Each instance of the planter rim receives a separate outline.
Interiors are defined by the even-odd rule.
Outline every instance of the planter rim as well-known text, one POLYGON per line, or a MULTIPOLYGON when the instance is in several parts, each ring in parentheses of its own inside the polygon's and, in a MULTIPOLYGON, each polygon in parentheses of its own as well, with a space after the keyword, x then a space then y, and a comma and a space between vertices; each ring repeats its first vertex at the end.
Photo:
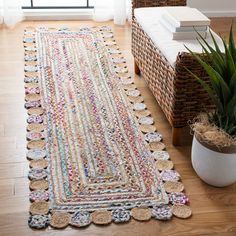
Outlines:
POLYGON ((209 144, 204 141, 200 140, 197 135, 194 134, 194 136, 198 142, 204 146, 205 147, 213 151, 225 154, 236 154, 236 145, 232 145, 227 147, 222 147, 220 148, 214 145, 209 144))

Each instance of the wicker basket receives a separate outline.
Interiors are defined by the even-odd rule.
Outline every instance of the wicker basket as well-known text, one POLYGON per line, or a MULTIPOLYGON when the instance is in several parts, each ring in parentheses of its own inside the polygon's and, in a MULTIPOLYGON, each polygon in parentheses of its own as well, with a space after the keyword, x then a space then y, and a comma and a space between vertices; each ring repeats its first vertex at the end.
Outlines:
MULTIPOLYGON (((206 81, 210 81, 202 67, 189 53, 183 52, 178 54, 175 68, 173 68, 161 52, 154 44, 147 34, 143 30, 134 17, 133 16, 132 25, 132 51, 135 62, 135 70, 137 74, 140 71, 142 75, 168 120, 173 129, 173 134, 172 141, 174 145, 178 145, 181 133, 181 129, 186 126, 188 121, 193 119, 198 113, 207 109, 212 109, 213 107, 208 96, 200 84, 194 80, 190 74, 186 71, 185 67, 189 69, 206 81)), ((179 5, 186 5, 186 0, 160 0, 162 1, 141 0, 143 1, 133 0, 133 9, 139 7, 179 5)))
POLYGON ((132 2, 133 8, 150 7, 169 6, 185 6, 186 4, 186 0, 133 0, 132 2))

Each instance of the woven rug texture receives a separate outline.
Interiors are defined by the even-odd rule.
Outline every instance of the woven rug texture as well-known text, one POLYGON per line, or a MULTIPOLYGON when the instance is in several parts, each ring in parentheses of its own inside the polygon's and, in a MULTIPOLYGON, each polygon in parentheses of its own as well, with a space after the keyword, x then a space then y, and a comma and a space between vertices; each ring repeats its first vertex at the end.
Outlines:
POLYGON ((173 169, 173 164, 162 140, 162 136, 157 130, 152 117, 144 102, 140 92, 128 72, 125 59, 122 55, 114 39, 111 27, 82 28, 73 32, 66 28, 59 29, 47 28, 27 28, 24 33, 25 65, 25 107, 28 113, 27 140, 27 155, 30 165, 29 177, 30 181, 30 209, 29 226, 38 229, 44 228, 49 225, 55 228, 63 228, 69 225, 80 227, 86 226, 91 223, 105 225, 112 222, 116 223, 127 222, 132 218, 141 221, 153 219, 166 220, 171 219, 173 215, 182 218, 187 218, 191 216, 191 210, 188 205, 188 199, 184 192, 184 187, 180 180, 180 174, 173 169))

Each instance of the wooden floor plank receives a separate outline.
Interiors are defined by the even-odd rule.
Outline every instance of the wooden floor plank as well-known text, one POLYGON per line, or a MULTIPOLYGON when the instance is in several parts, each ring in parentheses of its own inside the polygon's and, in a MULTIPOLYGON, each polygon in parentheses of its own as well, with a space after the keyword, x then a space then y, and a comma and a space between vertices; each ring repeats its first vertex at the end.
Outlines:
MULTIPOLYGON (((46 231, 35 231, 29 228, 27 224, 29 202, 28 200, 29 182, 27 178, 28 166, 25 156, 26 151, 25 144, 26 111, 24 110, 23 55, 22 38, 23 30, 27 26, 70 27, 76 29, 84 26, 105 25, 110 25, 114 30, 116 39, 119 46, 127 60, 127 64, 131 74, 134 75, 133 64, 133 59, 131 53, 131 28, 128 24, 124 27, 114 26, 112 22, 104 23, 97 23, 90 21, 33 21, 29 22, 23 22, 13 29, 0 29, 0 141, 0 236, 13 236, 17 235, 32 236, 44 235, 42 236, 54 235, 71 236, 75 235, 88 236, 193 236, 199 235, 220 236, 236 236, 236 184, 226 188, 214 188, 202 182, 197 176, 191 166, 191 137, 187 128, 185 131, 183 142, 189 145, 178 147, 173 147, 171 143, 171 128, 154 98, 141 77, 135 76, 135 81, 143 96, 146 104, 153 116, 158 129, 162 134, 168 150, 177 170, 181 174, 191 205, 193 212, 192 218, 185 220, 178 219, 176 218, 169 222, 162 222, 153 220, 143 223, 132 220, 129 224, 117 225, 113 223, 109 226, 105 227, 100 227, 93 225, 85 229, 80 230, 69 227, 64 230, 53 230, 49 227, 46 231)), ((215 19, 212 22, 213 29, 225 36, 231 23, 231 18, 215 19)), ((236 33, 236 23, 234 26, 236 33)))

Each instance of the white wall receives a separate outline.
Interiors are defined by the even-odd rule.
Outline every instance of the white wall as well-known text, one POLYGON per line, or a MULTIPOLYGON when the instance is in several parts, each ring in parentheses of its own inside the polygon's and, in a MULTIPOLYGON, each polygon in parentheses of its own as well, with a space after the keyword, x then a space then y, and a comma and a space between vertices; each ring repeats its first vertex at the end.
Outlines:
POLYGON ((196 7, 208 16, 213 17, 227 17, 236 16, 236 0, 187 0, 187 4, 192 7, 196 7))

